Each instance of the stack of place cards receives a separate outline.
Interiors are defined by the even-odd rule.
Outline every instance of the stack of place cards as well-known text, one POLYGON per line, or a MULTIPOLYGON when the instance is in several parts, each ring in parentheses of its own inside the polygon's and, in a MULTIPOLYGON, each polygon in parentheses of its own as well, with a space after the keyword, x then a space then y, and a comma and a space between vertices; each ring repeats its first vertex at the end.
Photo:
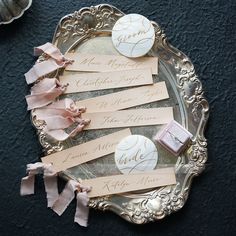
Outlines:
MULTIPOLYGON (((151 57, 144 57, 136 59, 130 59, 122 56, 100 55, 90 55, 71 53, 66 56, 76 61, 65 69, 69 70, 83 72, 78 74, 68 74, 61 77, 60 81, 68 85, 67 89, 65 93, 75 93, 116 88, 127 88, 122 91, 77 101, 76 104, 79 107, 87 107, 86 113, 81 116, 92 121, 86 128, 85 126, 85 130, 90 130, 116 128, 165 124, 173 120, 173 111, 172 107, 164 107, 158 108, 123 110, 148 103, 164 100, 169 98, 168 92, 165 82, 161 82, 153 83, 152 75, 158 74, 158 59, 151 57)), ((140 135, 132 135, 129 128, 96 139, 51 155, 41 158, 44 163, 52 163, 54 167, 58 172, 102 157, 109 154, 114 153, 115 164, 122 174, 113 176, 100 177, 92 179, 87 179, 82 181, 84 185, 92 186, 92 190, 89 194, 90 197, 94 197, 127 192, 158 187, 168 185, 176 184, 174 168, 168 168, 156 169, 158 158, 157 150, 154 143, 149 139, 140 135)))
MULTIPOLYGON (((75 60, 73 64, 67 66, 65 70, 80 73, 68 73, 60 77, 61 84, 68 84, 65 94, 123 88, 121 91, 77 101, 76 104, 79 107, 86 107, 86 112, 82 114, 82 118, 91 120, 90 124, 84 127, 85 130, 110 129, 113 128, 127 128, 62 151, 42 158, 42 162, 47 163, 52 163, 55 170, 59 172, 78 165, 100 158, 109 154, 114 153, 114 162, 121 173, 120 175, 108 176, 82 180, 82 184, 92 186, 92 190, 89 194, 90 197, 95 197, 158 187, 161 186, 176 184, 174 168, 157 168, 158 154, 155 144, 149 139, 141 135, 132 134, 129 128, 139 126, 149 126, 166 124, 174 119, 172 107, 148 108, 127 109, 142 105, 163 100, 169 98, 168 92, 165 82, 158 82, 154 83, 153 76, 158 74, 158 57, 148 57, 130 58, 139 55, 144 55, 143 44, 139 47, 131 48, 129 58, 121 55, 106 55, 67 53, 65 57, 75 60)), ((150 42, 145 41, 150 51, 154 38, 154 32, 151 27, 148 33, 153 37, 150 42)), ((117 51, 121 51, 127 46, 124 46, 124 39, 118 43, 117 51)), ((140 33, 133 33, 132 36, 140 38, 146 32, 141 29, 140 33)), ((133 16, 137 24, 142 25, 143 20, 139 17, 133 16)), ((117 36, 119 41, 119 23, 113 38, 117 36)), ((145 22, 150 26, 149 22, 145 22)), ((121 53, 125 55, 125 51, 121 53)))
POLYGON ((168 92, 165 82, 153 83, 152 75, 158 73, 158 57, 143 57, 132 59, 123 56, 82 54, 74 53, 67 53, 67 57, 74 60, 73 64, 66 67, 67 71, 78 71, 83 72, 78 74, 68 74, 60 77, 60 81, 64 84, 69 84, 65 93, 75 93, 98 90, 102 90, 114 88, 128 88, 120 92, 112 93, 105 95, 77 101, 77 105, 86 107, 87 111, 83 114, 83 118, 91 120, 91 123, 84 129, 101 129, 127 127, 155 125, 165 124, 173 120, 173 108, 169 107, 145 109, 123 110, 124 109, 157 101, 169 98, 168 92), (84 73, 86 72, 94 72, 92 73, 84 73))

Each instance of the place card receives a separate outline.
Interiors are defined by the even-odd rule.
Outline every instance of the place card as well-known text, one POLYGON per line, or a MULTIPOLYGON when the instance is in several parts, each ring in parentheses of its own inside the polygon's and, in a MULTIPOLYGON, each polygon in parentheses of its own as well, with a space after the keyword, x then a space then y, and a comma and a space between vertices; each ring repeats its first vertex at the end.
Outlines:
POLYGON ((151 57, 129 58, 119 55, 102 55, 90 54, 72 53, 68 53, 64 56, 67 58, 74 60, 74 62, 66 67, 65 70, 74 71, 87 71, 85 72, 91 71, 98 72, 117 71, 137 69, 151 68, 152 74, 158 75, 158 58, 156 57, 151 57))
POLYGON ((92 190, 87 194, 90 198, 103 196, 134 191, 147 189, 176 184, 175 170, 172 166, 168 168, 163 168, 157 169, 153 171, 136 174, 112 175, 114 176, 99 177, 91 179, 82 180, 81 183, 85 186, 91 186, 92 190))
POLYGON ((82 164, 109 154, 114 152, 117 144, 125 137, 131 135, 130 129, 126 129, 119 131, 99 138, 82 144, 64 150, 41 158, 43 163, 52 163, 55 171, 59 172, 78 165, 82 164))
POLYGON ((141 126, 156 125, 161 124, 165 124, 169 122, 174 119, 173 114, 173 107, 163 107, 161 108, 139 109, 130 110, 126 110, 111 112, 89 113, 83 113, 82 116, 83 119, 90 119, 91 121, 89 125, 85 126, 84 130, 85 130, 112 128, 124 127, 141 126))
POLYGON ((68 85, 64 93, 66 94, 71 93, 90 91, 107 89, 114 88, 118 88, 135 86, 148 84, 152 84, 153 82, 152 74, 150 69, 141 69, 137 70, 133 70, 114 72, 92 73, 74 74, 64 75, 60 77, 60 81, 64 84, 68 84, 68 85))
POLYGON ((101 96, 91 98, 75 102, 78 107, 86 107, 86 111, 89 113, 102 112, 114 111, 121 110, 127 108, 157 101, 169 98, 167 87, 164 81, 152 85, 148 85, 122 91, 101 96))

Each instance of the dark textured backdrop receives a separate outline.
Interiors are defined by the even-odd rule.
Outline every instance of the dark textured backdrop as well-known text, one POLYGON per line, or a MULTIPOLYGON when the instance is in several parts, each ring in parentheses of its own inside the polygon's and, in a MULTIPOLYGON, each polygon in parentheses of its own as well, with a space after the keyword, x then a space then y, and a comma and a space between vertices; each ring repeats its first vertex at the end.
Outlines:
POLYGON ((31 125, 24 97, 29 91, 23 75, 33 64, 32 47, 51 40, 56 25, 61 17, 82 7, 99 4, 99 1, 73 1, 35 0, 30 8, 23 17, 6 26, 0 26, 0 94, 1 98, 0 117, 0 142, 0 235, 64 235, 187 235, 236 235, 236 196, 235 191, 236 179, 235 130, 235 102, 236 88, 235 84, 236 50, 236 31, 235 22, 236 9, 235 1, 215 0, 185 0, 130 1, 126 0, 106 1, 127 13, 140 13, 157 22, 161 25, 172 44, 187 54, 192 60, 203 85, 206 96, 210 104, 210 117, 206 134, 208 141, 209 158, 206 171, 194 181, 189 199, 183 209, 161 221, 141 226, 129 224, 111 212, 102 212, 91 210, 89 226, 86 230, 73 222, 74 210, 74 203, 60 218, 46 207, 46 201, 42 181, 37 181, 36 195, 28 197, 19 197, 20 178, 25 174, 25 165, 36 160, 42 155, 35 131, 31 125))

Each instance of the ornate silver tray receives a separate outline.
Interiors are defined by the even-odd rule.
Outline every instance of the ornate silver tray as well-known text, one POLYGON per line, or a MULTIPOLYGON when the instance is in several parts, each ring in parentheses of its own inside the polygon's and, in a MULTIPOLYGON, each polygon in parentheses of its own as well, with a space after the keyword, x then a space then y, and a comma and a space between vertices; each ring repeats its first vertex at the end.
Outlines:
MULTIPOLYGON (((155 30, 155 43, 149 55, 159 57, 159 75, 154 77, 154 81, 166 81, 170 99, 137 107, 157 107, 170 106, 174 107, 174 118, 193 134, 193 139, 186 152, 177 158, 173 156, 159 146, 157 146, 159 156, 158 167, 162 166, 175 166, 177 184, 145 191, 95 198, 90 199, 89 206, 101 210, 111 210, 126 220, 137 224, 141 224, 161 219, 170 214, 182 208, 188 197, 192 180, 194 176, 198 175, 204 170, 207 157, 207 142, 204 136, 204 130, 208 117, 208 113, 209 109, 208 104, 203 95, 202 85, 195 73, 194 67, 189 58, 180 51, 169 44, 167 40, 166 36, 157 23, 153 22, 155 30)), ((103 4, 92 7, 84 8, 62 18, 57 26, 52 42, 64 53, 70 51, 103 54, 118 54, 111 43, 111 29, 115 23, 124 13, 110 5, 103 4)), ((50 139, 43 131, 44 122, 38 120, 32 111, 32 121, 38 132, 39 140, 47 155, 96 138, 120 130, 118 129, 108 129, 92 131, 85 131, 74 138, 63 142, 56 142, 50 139)), ((88 178, 92 178, 100 176, 118 174, 119 172, 114 163, 114 159, 109 155, 99 159, 70 169, 61 174, 61 177, 67 179, 88 178)), ((132 134, 141 134, 151 139, 161 127, 161 126, 131 127, 132 134)), ((73 98, 74 100, 83 99, 121 90, 122 89, 110 89, 110 90, 87 92, 77 94, 67 95, 73 98)), ((58 71, 57 75, 63 73, 74 73, 76 72, 58 71)))
POLYGON ((12 21, 21 17, 28 8, 30 8, 31 4, 32 4, 32 0, 0 0, 0 25, 3 24, 8 24, 12 22, 12 21))

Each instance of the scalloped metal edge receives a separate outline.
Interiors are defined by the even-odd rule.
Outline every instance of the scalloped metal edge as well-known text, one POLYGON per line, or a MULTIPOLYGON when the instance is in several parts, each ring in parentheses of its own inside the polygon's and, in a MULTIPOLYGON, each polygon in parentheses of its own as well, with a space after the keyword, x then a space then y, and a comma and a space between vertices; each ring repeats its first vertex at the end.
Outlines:
POLYGON ((27 10, 31 7, 32 3, 32 0, 29 0, 29 2, 27 6, 23 9, 22 10, 20 14, 14 17, 13 17, 8 21, 3 21, 1 22, 0 20, 0 25, 4 25, 9 24, 15 20, 21 17, 25 12, 27 10))

